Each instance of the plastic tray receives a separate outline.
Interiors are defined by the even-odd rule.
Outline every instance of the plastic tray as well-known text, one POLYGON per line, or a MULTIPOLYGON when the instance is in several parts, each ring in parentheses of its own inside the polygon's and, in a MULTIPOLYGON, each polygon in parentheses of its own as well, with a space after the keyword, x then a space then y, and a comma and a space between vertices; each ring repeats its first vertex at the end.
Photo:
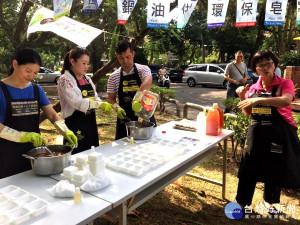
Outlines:
POLYGON ((122 172, 131 175, 138 176, 142 174, 152 168, 157 166, 163 162, 168 161, 181 154, 187 149, 188 145, 182 144, 175 142, 160 139, 156 138, 156 139, 150 142, 131 147, 122 152, 112 156, 107 159, 106 166, 114 170, 122 172))

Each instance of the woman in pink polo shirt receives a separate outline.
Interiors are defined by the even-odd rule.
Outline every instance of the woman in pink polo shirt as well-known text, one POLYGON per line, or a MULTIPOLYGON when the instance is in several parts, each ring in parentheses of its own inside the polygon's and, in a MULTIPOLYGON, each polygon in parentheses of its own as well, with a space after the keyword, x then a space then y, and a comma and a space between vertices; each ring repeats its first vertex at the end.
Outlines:
POLYGON ((256 184, 256 182, 262 182, 265 184, 264 191, 264 204, 270 209, 269 214, 276 213, 276 209, 270 205, 280 202, 280 194, 281 188, 300 188, 300 142, 297 133, 297 127, 293 119, 292 114, 291 104, 295 97, 294 90, 294 85, 292 81, 275 76, 274 71, 278 64, 278 59, 272 52, 264 50, 256 53, 253 57, 251 63, 252 72, 253 71, 260 75, 258 82, 254 84, 249 88, 249 85, 236 89, 240 99, 238 106, 246 116, 252 116, 247 135, 247 139, 238 174, 239 180, 236 201, 243 206, 251 205, 252 200, 256 184))

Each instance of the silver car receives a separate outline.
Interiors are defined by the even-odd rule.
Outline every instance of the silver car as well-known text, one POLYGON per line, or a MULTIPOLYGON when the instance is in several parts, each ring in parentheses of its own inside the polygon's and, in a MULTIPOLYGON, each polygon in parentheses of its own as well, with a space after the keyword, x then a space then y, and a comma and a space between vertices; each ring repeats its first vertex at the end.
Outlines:
POLYGON ((34 78, 33 82, 38 83, 53 83, 57 84, 58 79, 60 78, 61 74, 60 72, 54 72, 49 69, 45 68, 46 67, 41 67, 39 72, 35 79, 34 78))
POLYGON ((182 81, 187 83, 189 87, 193 87, 196 85, 200 84, 204 86, 209 85, 214 85, 219 86, 226 87, 227 83, 227 82, 224 78, 224 69, 223 69, 217 65, 213 64, 192 64, 185 70, 183 76, 182 81))

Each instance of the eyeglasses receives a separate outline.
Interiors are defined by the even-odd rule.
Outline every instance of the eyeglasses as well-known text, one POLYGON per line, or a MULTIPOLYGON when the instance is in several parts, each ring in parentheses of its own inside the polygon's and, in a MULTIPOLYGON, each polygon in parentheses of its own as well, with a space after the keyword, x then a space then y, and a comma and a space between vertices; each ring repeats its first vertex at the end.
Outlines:
POLYGON ((259 69, 264 69, 266 67, 268 69, 275 63, 273 62, 267 62, 269 63, 262 64, 258 64, 255 66, 259 69))

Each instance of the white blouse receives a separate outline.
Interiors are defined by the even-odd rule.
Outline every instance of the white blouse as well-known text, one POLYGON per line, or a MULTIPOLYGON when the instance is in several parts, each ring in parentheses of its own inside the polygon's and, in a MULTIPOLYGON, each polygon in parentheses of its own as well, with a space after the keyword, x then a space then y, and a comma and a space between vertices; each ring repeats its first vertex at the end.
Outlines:
MULTIPOLYGON (((89 108, 89 101, 90 101, 87 97, 85 100, 82 96, 81 90, 78 87, 75 79, 67 69, 63 75, 62 75, 58 81, 57 90, 58 88, 58 94, 60 99, 61 109, 61 117, 65 119, 66 118, 72 115, 75 110, 77 110, 86 113, 89 108)), ((96 88, 90 77, 86 76, 85 76, 93 88, 95 93, 95 101, 101 101, 101 100, 96 91, 96 88)))

